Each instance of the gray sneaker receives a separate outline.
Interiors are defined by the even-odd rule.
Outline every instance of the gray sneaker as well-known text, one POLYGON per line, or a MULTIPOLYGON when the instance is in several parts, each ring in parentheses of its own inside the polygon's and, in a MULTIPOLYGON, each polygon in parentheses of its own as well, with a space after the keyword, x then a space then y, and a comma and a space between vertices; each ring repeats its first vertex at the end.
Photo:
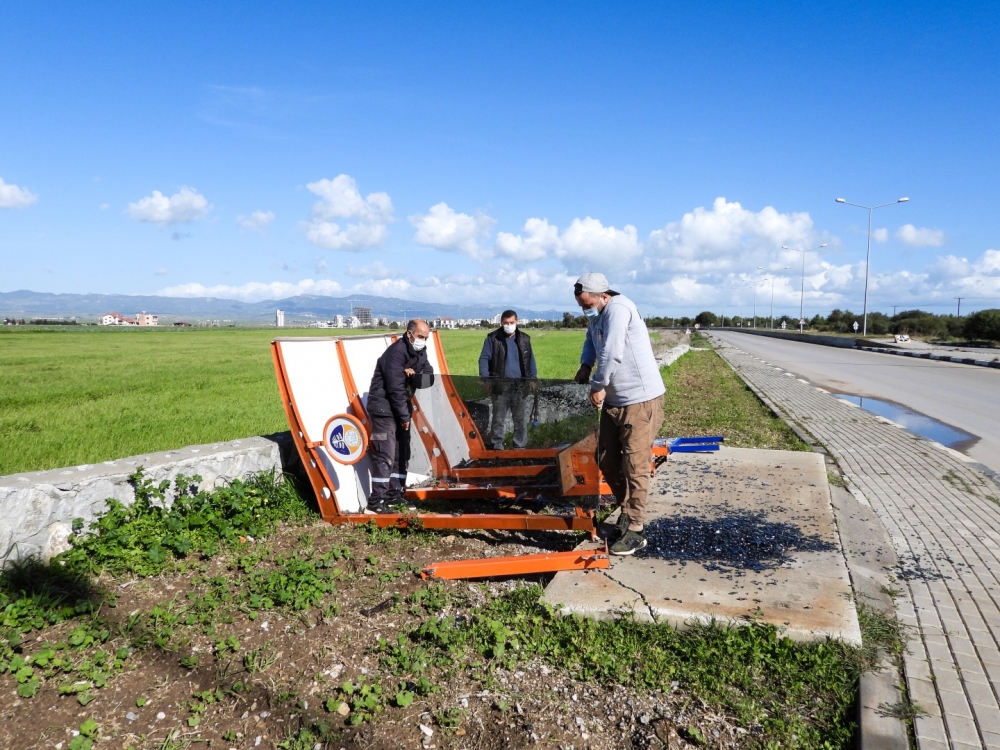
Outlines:
POLYGON ((627 530, 624 534, 610 549, 610 554, 618 556, 625 556, 632 555, 636 552, 643 549, 649 544, 643 533, 627 530))

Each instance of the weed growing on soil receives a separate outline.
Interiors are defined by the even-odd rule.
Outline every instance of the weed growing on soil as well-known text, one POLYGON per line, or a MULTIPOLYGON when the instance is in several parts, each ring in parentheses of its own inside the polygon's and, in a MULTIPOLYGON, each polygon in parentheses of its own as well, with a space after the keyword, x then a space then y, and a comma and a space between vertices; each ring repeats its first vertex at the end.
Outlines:
POLYGON ((498 598, 466 618, 432 617, 395 643, 382 641, 383 662, 397 673, 413 676, 426 672, 430 666, 445 669, 450 664, 467 664, 471 672, 487 676, 496 668, 509 669, 534 657, 567 669, 576 679, 604 684, 621 684, 645 690, 668 690, 679 683, 699 698, 735 715, 752 733, 784 746, 841 747, 848 745, 853 729, 850 712, 858 679, 866 664, 865 654, 838 641, 814 644, 797 644, 782 636, 774 626, 756 622, 741 627, 697 626, 681 633, 664 624, 649 625, 627 620, 600 622, 575 616, 563 616, 538 601, 543 589, 530 585, 498 598), (785 709, 793 704, 809 708, 796 716, 785 709))
POLYGON ((72 572, 97 574, 104 570, 117 574, 126 572, 143 577, 159 573, 168 565, 193 553, 210 559, 223 548, 231 548, 241 540, 263 536, 271 531, 279 520, 294 521, 307 517, 311 513, 287 477, 273 471, 260 473, 209 492, 198 487, 201 477, 177 477, 174 482, 176 498, 168 509, 164 504, 170 483, 165 480, 156 486, 144 475, 141 466, 130 478, 136 493, 136 500, 128 507, 113 499, 108 500, 108 511, 90 526, 90 533, 70 536, 72 548, 55 558, 54 563, 72 572))

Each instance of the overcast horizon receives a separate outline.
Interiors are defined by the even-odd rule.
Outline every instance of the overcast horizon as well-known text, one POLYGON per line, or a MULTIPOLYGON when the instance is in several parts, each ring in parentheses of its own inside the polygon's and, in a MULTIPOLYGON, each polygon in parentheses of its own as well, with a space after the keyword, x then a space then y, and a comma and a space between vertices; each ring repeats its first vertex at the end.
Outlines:
POLYGON ((66 6, 57 14, 29 2, 11 2, 0 30, 6 72, 0 88, 0 291, 218 297, 252 302, 304 294, 365 294, 441 303, 572 309, 571 283, 585 270, 601 271, 648 315, 692 314, 750 305, 756 280, 759 312, 773 291, 775 315, 798 315, 804 256, 805 315, 862 307, 868 213, 833 199, 871 205, 910 198, 874 212, 868 310, 919 309, 945 313, 1000 307, 1000 216, 992 204, 1000 167, 997 131, 1000 7, 991 3, 883 5, 781 3, 762 9, 743 5, 561 4, 473 7, 462 4, 337 6, 321 4, 214 6, 66 6))

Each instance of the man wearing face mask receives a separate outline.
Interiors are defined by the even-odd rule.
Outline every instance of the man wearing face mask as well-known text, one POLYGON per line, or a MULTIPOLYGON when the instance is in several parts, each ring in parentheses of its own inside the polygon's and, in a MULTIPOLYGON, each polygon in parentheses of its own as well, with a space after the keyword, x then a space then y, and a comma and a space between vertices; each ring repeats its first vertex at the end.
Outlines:
POLYGON ((663 421, 663 397, 665 390, 645 323, 633 302, 611 289, 605 276, 599 273, 585 273, 575 284, 574 295, 589 323, 576 382, 591 384, 590 399, 592 404, 601 410, 599 434, 598 463, 621 508, 617 526, 621 536, 609 550, 614 555, 631 555, 647 546, 647 540, 643 534, 645 509, 650 477, 651 450, 663 421))
POLYGON ((410 451, 410 424, 412 412, 411 399, 416 389, 433 385, 433 371, 425 350, 430 330, 425 320, 410 320, 403 336, 390 345, 378 359, 369 390, 367 409, 370 422, 369 450, 372 466, 371 473, 372 487, 367 508, 377 513, 391 512, 391 504, 402 502, 410 451))
POLYGON ((534 387, 534 382, 537 377, 537 368, 529 336, 519 329, 517 314, 514 310, 505 310, 501 316, 501 326, 486 337, 479 361, 479 375, 492 398, 492 418, 490 432, 491 446, 496 450, 503 449, 507 412, 511 414, 513 425, 513 443, 515 450, 527 446, 527 392, 534 387))

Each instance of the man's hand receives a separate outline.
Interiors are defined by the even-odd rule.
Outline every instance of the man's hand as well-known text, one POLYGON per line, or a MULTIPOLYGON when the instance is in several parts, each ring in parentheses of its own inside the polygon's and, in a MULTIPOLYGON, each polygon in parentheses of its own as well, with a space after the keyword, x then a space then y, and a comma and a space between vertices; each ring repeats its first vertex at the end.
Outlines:
POLYGON ((591 391, 590 396, 590 400, 593 406, 598 409, 602 408, 603 403, 605 399, 605 391, 606 390, 602 389, 598 391, 591 391))
POLYGON ((492 389, 491 384, 489 380, 485 378, 481 378, 479 382, 480 389, 485 393, 490 393, 492 389))
POLYGON ((410 421, 400 422, 400 426, 403 431, 409 431, 410 427, 410 421))
POLYGON ((533 393, 537 391, 539 386, 537 379, 530 379, 527 384, 527 388, 530 393, 533 393))
POLYGON ((579 384, 587 384, 590 380, 592 368, 587 365, 581 365, 574 377, 574 381, 579 384))
POLYGON ((405 368, 404 371, 404 375, 407 377, 411 377, 415 375, 415 370, 411 368, 405 368))

